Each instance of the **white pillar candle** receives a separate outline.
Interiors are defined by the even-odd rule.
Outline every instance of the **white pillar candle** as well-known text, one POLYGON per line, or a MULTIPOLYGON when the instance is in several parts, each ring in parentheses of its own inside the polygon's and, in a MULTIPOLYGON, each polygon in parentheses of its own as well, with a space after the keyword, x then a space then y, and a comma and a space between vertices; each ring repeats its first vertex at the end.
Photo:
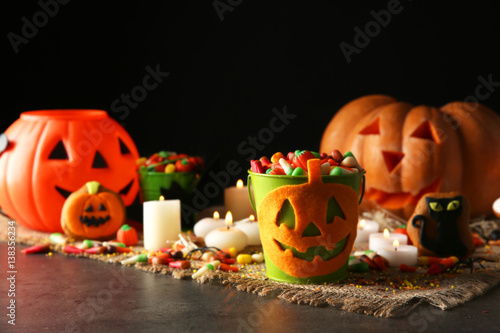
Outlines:
POLYGON ((355 242, 356 243, 368 243, 370 234, 379 232, 379 225, 377 222, 370 220, 362 219, 358 222, 357 231, 357 236, 355 242))
POLYGON ((226 227, 218 228, 211 231, 206 235, 205 239, 205 243, 207 247, 214 247, 218 248, 222 250, 230 248, 235 248, 237 252, 240 252, 247 246, 248 240, 247 236, 242 230, 232 227, 232 215, 230 211, 226 215, 226 227))
POLYGON ((261 245, 261 241, 260 236, 258 223, 255 219, 254 215, 249 216, 251 217, 236 222, 234 223, 234 227, 235 229, 239 229, 244 232, 247 236, 248 240, 248 245, 255 246, 261 245))
POLYGON ((397 239, 400 244, 407 244, 408 237, 406 235, 397 233, 389 233, 388 229, 386 228, 383 233, 374 233, 370 234, 369 239, 369 249, 377 252, 380 248, 392 246, 393 242, 397 239))
POLYGON ((224 227, 226 224, 224 220, 220 218, 219 213, 215 210, 213 217, 214 218, 209 218, 209 217, 201 219, 194 225, 193 230, 194 234, 198 237, 200 237, 205 238, 208 233, 214 229, 224 227))
POLYGON ((181 229, 181 205, 180 200, 164 200, 162 195, 158 201, 147 201, 143 203, 143 222, 144 246, 146 250, 154 251, 158 249, 166 247, 166 242, 178 240, 181 229))
POLYGON ((403 263, 410 266, 416 266, 418 259, 418 251, 417 247, 409 245, 399 245, 399 243, 396 239, 393 243, 392 247, 381 247, 376 253, 385 258, 389 261, 389 266, 394 267, 398 267, 403 263))
POLYGON ((225 207, 226 211, 231 211, 232 214, 235 221, 243 219, 255 213, 250 201, 247 186, 244 186, 243 181, 240 179, 234 187, 229 187, 225 189, 224 196, 225 207))

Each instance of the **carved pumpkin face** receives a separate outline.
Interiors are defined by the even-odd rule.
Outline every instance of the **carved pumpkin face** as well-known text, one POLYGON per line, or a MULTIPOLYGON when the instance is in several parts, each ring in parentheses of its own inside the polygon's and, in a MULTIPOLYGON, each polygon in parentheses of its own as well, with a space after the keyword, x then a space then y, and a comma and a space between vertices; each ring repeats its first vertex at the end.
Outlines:
POLYGON ((370 204, 388 209, 407 219, 412 213, 420 198, 427 193, 438 192, 460 191, 471 198, 471 215, 489 214, 493 200, 500 195, 500 175, 493 166, 500 162, 500 153, 484 154, 484 147, 498 147, 500 143, 500 135, 496 135, 500 124, 500 118, 484 106, 472 108, 465 103, 451 103, 441 108, 425 106, 415 106, 402 102, 398 102, 392 97, 379 95, 361 97, 349 103, 336 113, 323 134, 320 151, 330 151, 334 148, 353 152, 360 163, 367 171, 364 203, 367 208, 370 204), (475 194, 481 191, 481 197, 475 194))
POLYGON ((357 233, 358 209, 358 196, 352 188, 341 184, 323 183, 320 171, 320 163, 318 159, 308 160, 309 182, 305 184, 281 186, 270 192, 263 198, 258 207, 259 223, 262 244, 268 258, 280 269, 292 277, 305 278, 330 274, 336 271, 347 262, 357 233))
POLYGON ((92 181, 87 183, 84 187, 73 193, 68 197, 63 207, 61 217, 61 226, 66 234, 76 239, 108 239, 113 238, 118 230, 122 225, 125 219, 125 210, 123 202, 119 195, 103 187, 97 182, 92 181))
POLYGON ((8 147, 0 156, 0 205, 7 214, 18 222, 30 228, 50 232, 61 232, 60 217, 62 207, 68 195, 83 186, 87 181, 96 180, 113 191, 119 193, 126 205, 132 204, 139 190, 136 162, 139 156, 134 143, 126 131, 104 111, 96 110, 49 110, 22 113, 20 118, 9 127, 5 133, 9 141, 8 147))

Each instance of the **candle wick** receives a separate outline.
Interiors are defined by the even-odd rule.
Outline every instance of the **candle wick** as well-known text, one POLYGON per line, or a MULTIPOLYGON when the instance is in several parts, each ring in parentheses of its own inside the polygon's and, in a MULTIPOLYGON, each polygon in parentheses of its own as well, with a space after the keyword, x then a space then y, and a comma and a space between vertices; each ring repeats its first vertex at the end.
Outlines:
POLYGON ((395 247, 395 251, 399 250, 397 249, 399 248, 395 247))

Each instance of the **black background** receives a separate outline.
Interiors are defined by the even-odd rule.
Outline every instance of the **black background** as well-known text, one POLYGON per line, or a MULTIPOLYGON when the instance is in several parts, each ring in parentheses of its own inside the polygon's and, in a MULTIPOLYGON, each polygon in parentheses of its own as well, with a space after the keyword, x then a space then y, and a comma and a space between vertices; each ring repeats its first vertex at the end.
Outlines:
MULTIPOLYGON (((42 7, 38 1, 11 1, 3 4, 4 40, 4 103, 0 125, 3 132, 23 111, 62 108, 87 108, 104 109, 125 127, 137 145, 140 155, 147 156, 159 150, 171 150, 204 156, 212 170, 224 170, 229 160, 239 161, 242 172, 231 179, 245 178, 250 158, 299 149, 318 150, 323 131, 337 109, 351 100, 367 94, 386 94, 411 103, 438 106, 475 95, 480 76, 500 83, 500 74, 498 70, 500 17, 492 2, 448 2, 400 1, 401 13, 391 15, 390 20, 348 63, 339 45, 343 42, 354 45, 355 27, 365 30, 366 24, 375 20, 372 13, 387 9, 389 1, 218 1, 234 5, 219 16, 213 1, 177 1, 147 2, 74 0, 58 5, 57 11, 16 53, 8 37, 10 32, 22 36, 23 17, 31 22, 42 7), (113 102, 142 84, 147 66, 171 73, 127 114, 112 109, 113 102), (281 110, 297 116, 254 156, 237 148, 269 125, 274 109, 281 110)), ((500 111, 500 91, 494 91, 481 103, 500 111)))

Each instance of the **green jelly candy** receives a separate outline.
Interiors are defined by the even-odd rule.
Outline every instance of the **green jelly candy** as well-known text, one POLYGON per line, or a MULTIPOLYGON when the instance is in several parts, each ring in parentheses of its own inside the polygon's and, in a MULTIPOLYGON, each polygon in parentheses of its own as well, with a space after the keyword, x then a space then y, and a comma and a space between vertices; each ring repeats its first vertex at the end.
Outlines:
POLYGON ((348 157, 349 156, 354 157, 353 153, 350 151, 348 151, 344 153, 344 158, 348 157))
POLYGON ((342 168, 338 167, 334 167, 330 172, 330 175, 336 175, 334 176, 341 175, 343 174, 342 168))
POLYGON ((297 167, 293 170, 292 175, 292 176, 296 176, 305 175, 305 169, 304 171, 301 167, 297 167))

